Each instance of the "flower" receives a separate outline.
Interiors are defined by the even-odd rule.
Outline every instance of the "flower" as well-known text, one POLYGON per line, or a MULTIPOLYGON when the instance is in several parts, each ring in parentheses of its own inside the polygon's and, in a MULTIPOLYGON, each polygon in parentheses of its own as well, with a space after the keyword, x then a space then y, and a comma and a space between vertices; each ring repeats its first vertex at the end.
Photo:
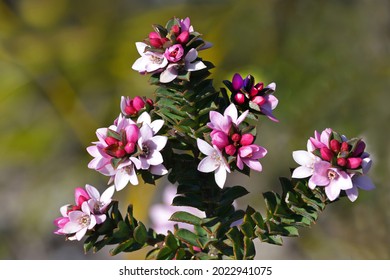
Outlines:
POLYGON ((95 216, 91 212, 91 211, 87 202, 84 202, 81 206, 81 211, 79 210, 69 212, 68 215, 69 221, 65 225, 62 230, 63 233, 67 234, 71 234, 73 235, 67 238, 70 240, 81 240, 88 230, 91 230, 97 223, 95 216))
MULTIPOLYGON (((85 188, 90 198, 88 201, 88 204, 90 208, 94 214, 102 214, 106 212, 107 208, 111 202, 111 199, 114 193, 115 188, 112 186, 108 188, 100 195, 99 191, 94 187, 90 185, 86 184, 85 188)), ((97 221, 98 224, 104 222, 102 221, 98 222, 97 221)))
POLYGON ((276 83, 271 83, 265 87, 263 83, 254 84, 254 76, 248 75, 244 80, 241 75, 236 72, 233 76, 232 81, 224 81, 225 84, 229 89, 232 93, 231 98, 232 102, 244 108, 250 108, 251 111, 258 112, 266 116, 273 121, 278 122, 278 120, 274 117, 272 112, 277 106, 278 100, 273 94, 276 88, 276 83))
POLYGON ((165 54, 149 51, 147 49, 148 45, 144 43, 140 42, 136 42, 136 47, 141 57, 136 60, 132 66, 132 70, 133 69, 141 73, 147 73, 154 72, 160 69, 162 69, 166 67, 168 63, 168 61, 164 55, 165 54))
POLYGON ((168 61, 173 62, 178 62, 182 58, 184 54, 184 50, 181 44, 176 44, 170 47, 165 50, 164 55, 168 61))
POLYGON ((341 190, 347 190, 353 187, 352 181, 350 177, 346 172, 332 166, 329 162, 323 161, 319 161, 314 164, 314 170, 313 174, 309 180, 310 182, 309 186, 325 186, 325 192, 329 200, 332 201, 336 199, 340 194, 341 190))
POLYGON ((240 123, 244 121, 246 117, 249 112, 248 110, 243 113, 242 113, 240 117, 238 117, 238 112, 236 107, 232 102, 225 110, 223 115, 216 111, 210 111, 209 115, 210 121, 207 125, 207 126, 213 130, 217 131, 221 131, 226 134, 229 134, 230 129, 232 125, 233 124, 237 126, 237 128, 240 124, 240 123))
POLYGON ((153 102, 151 99, 147 98, 142 98, 139 96, 133 97, 135 98, 126 97, 122 96, 121 99, 120 106, 122 114, 125 116, 131 117, 137 115, 141 110, 145 108, 147 109, 153 106, 153 102))
POLYGON ((227 176, 226 172, 230 173, 230 169, 227 163, 220 150, 215 146, 213 147, 203 140, 198 138, 197 141, 197 145, 200 151, 207 156, 201 160, 198 166, 198 171, 206 173, 215 171, 215 180, 217 184, 222 189, 226 180, 226 176, 227 176))
MULTIPOLYGON (((316 156, 312 153, 307 151, 299 150, 301 151, 294 151, 293 154, 293 158, 297 163, 301 165, 297 168, 295 168, 292 174, 292 178, 306 178, 312 176, 314 171, 314 164, 322 159, 316 156)), ((316 185, 312 185, 311 181, 309 181, 309 186, 313 189, 316 185)))
POLYGON ((249 145, 243 146, 238 149, 237 158, 237 166, 241 171, 244 167, 244 163, 246 165, 250 168, 257 171, 261 172, 262 170, 262 166, 258 159, 262 158, 266 155, 267 151, 266 149, 262 147, 255 144, 253 144, 249 145))
POLYGON ((346 194, 348 198, 351 202, 353 202, 357 199, 358 195, 358 189, 367 190, 367 191, 372 190, 376 187, 375 186, 370 178, 366 175, 371 167, 372 161, 370 158, 364 158, 362 164, 363 174, 357 174, 353 176, 352 177, 352 181, 353 187, 350 189, 346 190, 346 194))

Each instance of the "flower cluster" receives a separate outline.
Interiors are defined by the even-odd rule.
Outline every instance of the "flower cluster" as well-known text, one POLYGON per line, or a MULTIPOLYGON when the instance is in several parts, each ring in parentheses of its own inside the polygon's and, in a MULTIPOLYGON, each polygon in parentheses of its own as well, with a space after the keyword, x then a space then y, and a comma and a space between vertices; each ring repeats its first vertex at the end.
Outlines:
POLYGON ((88 165, 89 168, 94 169, 102 174, 110 177, 109 183, 113 181, 117 191, 121 190, 130 182, 133 186, 138 184, 137 170, 147 170, 154 175, 164 175, 168 172, 163 164, 163 158, 160 152, 165 146, 167 142, 167 137, 156 135, 164 124, 164 120, 156 120, 152 122, 149 114, 145 112, 138 117, 137 122, 120 114, 112 126, 106 128, 99 128, 96 132, 99 141, 93 143, 94 145, 88 147, 87 150, 90 155, 94 157, 88 165))
POLYGON ((182 19, 174 18, 168 22, 165 28, 159 25, 153 26, 155 31, 151 32, 148 37, 144 42, 137 42, 136 47, 141 57, 136 60, 132 68, 142 74, 151 73, 151 74, 158 73, 160 83, 170 83, 178 77, 184 77, 188 80, 187 74, 194 71, 198 71, 207 68, 198 56, 198 51, 210 47, 210 44, 205 42, 200 38, 200 34, 194 31, 193 27, 190 23, 189 17, 182 19))
POLYGON ((278 103, 278 100, 273 94, 276 88, 276 84, 272 83, 264 87, 264 83, 260 82, 255 84, 254 76, 248 75, 244 80, 240 74, 237 73, 233 75, 232 81, 225 80, 224 83, 228 88, 231 92, 231 101, 235 104, 241 109, 244 110, 248 109, 254 112, 262 114, 266 116, 273 121, 278 122, 278 120, 274 117, 272 112, 276 107, 278 103))
POLYGON ((149 98, 143 98, 139 96, 133 97, 135 98, 126 97, 122 96, 120 106, 122 114, 127 117, 135 117, 139 115, 143 110, 150 111, 150 110, 153 106, 153 101, 149 98))
POLYGON ((202 172, 211 172, 215 171, 215 179, 218 186, 223 189, 226 178, 226 172, 230 172, 230 166, 234 161, 238 170, 243 170, 245 165, 251 169, 257 171, 262 171, 262 164, 258 161, 268 153, 266 149, 254 143, 256 136, 241 129, 240 124, 243 123, 249 111, 246 111, 239 116, 236 106, 232 103, 225 110, 223 115, 216 111, 210 111, 210 121, 207 125, 212 130, 210 134, 212 146, 202 139, 197 139, 197 144, 200 151, 207 156, 199 163, 198 170, 202 172))
POLYGON ((308 185, 312 190, 317 186, 321 186, 325 188, 325 192, 329 200, 333 201, 340 196, 341 191, 345 191, 346 195, 351 201, 355 201, 358 196, 358 188, 365 190, 371 190, 375 187, 370 178, 366 175, 371 166, 371 162, 370 155, 365 150, 366 144, 360 139, 348 139, 343 135, 341 135, 327 127, 322 133, 315 132, 314 136, 309 139, 307 143, 307 151, 302 150, 293 152, 293 157, 296 162, 301 165, 293 171, 292 178, 305 178, 310 177, 308 185))
POLYGON ((106 219, 106 212, 108 207, 111 202, 111 199, 114 193, 114 187, 112 186, 106 189, 104 193, 101 196, 96 188, 90 185, 86 185, 85 189, 79 188, 75 188, 75 205, 68 204, 61 207, 60 210, 62 216, 54 220, 54 224, 57 226, 57 230, 53 233, 60 235, 66 235, 68 240, 81 240, 88 230, 92 230, 97 224, 102 224, 106 219))

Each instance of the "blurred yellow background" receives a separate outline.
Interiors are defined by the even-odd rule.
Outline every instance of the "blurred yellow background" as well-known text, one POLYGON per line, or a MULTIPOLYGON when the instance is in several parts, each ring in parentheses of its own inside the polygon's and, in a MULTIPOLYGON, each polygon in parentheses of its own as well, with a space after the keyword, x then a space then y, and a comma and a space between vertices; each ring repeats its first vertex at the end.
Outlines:
MULTIPOLYGON (((188 1, 172 0, 115 0, 111 1, 93 0, 76 1, 66 0, 5 0, 0 3, 0 259, 111 259, 106 250, 97 254, 84 255, 81 242, 65 242, 63 237, 54 235, 53 219, 60 215, 58 207, 73 202, 73 189, 88 183, 103 191, 107 183, 107 178, 86 167, 91 159, 85 149, 95 138, 95 129, 110 125, 119 113, 120 95, 152 96, 154 88, 148 85, 148 79, 130 69, 138 54, 134 46, 152 31, 151 24, 158 23, 164 25, 170 17, 190 18, 194 29, 204 34, 204 39, 213 43, 213 48, 202 52, 201 56, 217 65, 213 70, 214 86, 219 89, 222 80, 231 78, 235 72, 254 75, 257 81, 276 82, 279 104, 275 112, 281 123, 276 124, 264 118, 259 127, 257 142, 268 149, 268 155, 262 161, 264 172, 249 177, 231 176, 227 184, 239 183, 249 186, 251 194, 237 203, 244 209, 248 203, 257 208, 262 207, 261 192, 278 188, 278 176, 289 176, 289 167, 295 167, 291 154, 292 150, 305 149, 307 140, 315 131, 330 127, 350 137, 363 136, 375 162, 370 175, 377 187, 373 192, 362 192, 354 204, 345 199, 326 209, 315 226, 302 230, 300 238, 286 239, 283 247, 258 244, 257 257, 263 259, 390 259, 390 190, 387 181, 390 168, 389 124, 390 118, 390 4, 387 0, 367 1, 321 1, 243 0, 239 1, 207 0, 188 1)), ((165 181, 156 186, 130 186, 115 195, 124 208, 130 201, 135 205, 135 216, 148 223, 148 204, 158 200, 165 181)), ((144 252, 117 257, 143 259, 144 252)))

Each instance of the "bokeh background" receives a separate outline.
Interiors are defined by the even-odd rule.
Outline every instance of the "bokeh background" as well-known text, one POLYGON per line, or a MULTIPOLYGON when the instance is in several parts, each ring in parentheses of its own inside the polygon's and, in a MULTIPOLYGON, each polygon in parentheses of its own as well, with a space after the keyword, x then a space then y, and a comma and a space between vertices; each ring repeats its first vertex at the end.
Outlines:
MULTIPOLYGON (((291 157, 292 150, 305 149, 307 139, 314 131, 330 127, 350 137, 364 137, 374 160, 371 176, 377 187, 373 192, 362 192, 354 204, 345 199, 326 209, 312 229, 301 230, 301 238, 286 239, 283 247, 258 244, 257 257, 263 259, 390 259, 390 190, 388 182, 390 167, 389 131, 390 111, 390 2, 386 0, 332 0, 322 1, 242 0, 238 1, 206 0, 191 1, 177 0, 83 0, 2 0, 0 6, 0 259, 111 259, 107 251, 84 255, 81 242, 65 242, 63 237, 54 235, 52 220, 59 215, 59 207, 73 201, 73 188, 89 183, 103 191, 108 179, 86 167, 91 158, 84 149, 95 139, 95 129, 110 125, 119 113, 119 100, 122 95, 143 95, 151 97, 154 91, 146 78, 131 70, 131 65, 138 56, 134 43, 147 36, 153 23, 163 24, 172 17, 191 17, 192 23, 214 46, 201 54, 204 59, 212 61, 217 67, 213 70, 214 86, 219 89, 222 80, 231 78, 235 72, 254 75, 257 81, 277 82, 276 95, 280 102, 275 114, 281 121, 277 124, 265 119, 259 125, 258 143, 266 147, 270 153, 262 160, 264 171, 249 178, 236 176, 228 182, 248 185, 251 192, 247 199, 241 199, 237 204, 243 208, 249 203, 255 207, 262 207, 261 192, 278 188, 278 176, 289 176, 289 167, 296 166, 291 157)), ((144 185, 130 186, 115 195, 124 205, 130 201, 135 205, 135 216, 148 223, 150 204, 159 202, 166 182, 162 179, 157 186, 144 185)), ((144 252, 116 257, 142 259, 144 252)))

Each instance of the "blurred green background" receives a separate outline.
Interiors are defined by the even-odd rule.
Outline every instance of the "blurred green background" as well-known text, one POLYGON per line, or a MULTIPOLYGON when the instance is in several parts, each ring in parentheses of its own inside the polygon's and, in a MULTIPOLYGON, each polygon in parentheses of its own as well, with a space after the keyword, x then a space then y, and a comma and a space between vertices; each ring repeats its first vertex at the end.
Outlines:
MULTIPOLYGON (((190 1, 170 0, 114 0, 110 1, 94 0, 75 1, 67 0, 9 0, 0 2, 0 259, 110 259, 107 251, 84 255, 81 242, 65 242, 63 237, 54 235, 52 220, 59 215, 59 206, 73 202, 73 188, 89 183, 103 191, 108 179, 86 167, 91 158, 84 149, 95 139, 95 129, 110 125, 119 113, 120 95, 152 95, 154 90, 146 79, 130 69, 138 55, 134 43, 147 36, 153 23, 163 24, 172 17, 190 17, 196 30, 204 33, 204 39, 213 43, 213 47, 200 55, 218 66, 213 70, 214 86, 219 89, 222 80, 231 78, 234 73, 253 74, 257 81, 277 82, 276 95, 280 102, 274 114, 281 120, 277 125, 263 118, 257 141, 270 152, 262 161, 264 171, 249 178, 232 176, 227 184, 240 183, 248 185, 251 192, 247 199, 238 201, 240 207, 245 208, 248 202, 253 206, 262 207, 261 192, 278 188, 278 176, 289 176, 289 167, 295 167, 291 154, 292 150, 305 149, 307 140, 315 131, 330 127, 350 137, 363 136, 375 162, 370 174, 377 187, 375 191, 362 192, 354 204, 345 199, 326 209, 316 225, 309 229, 302 230, 300 238, 286 239, 283 247, 258 244, 257 257, 261 259, 390 259, 390 191, 387 179, 390 169, 389 129, 390 113, 390 2, 386 0, 369 1, 335 0, 319 1, 245 0, 237 1, 207 0, 190 1)), ((163 179, 158 186, 130 186, 115 195, 125 205, 129 200, 136 205, 136 216, 147 221, 149 203, 157 201, 164 184, 163 179)), ((142 253, 118 256, 120 258, 144 258, 142 253)))

